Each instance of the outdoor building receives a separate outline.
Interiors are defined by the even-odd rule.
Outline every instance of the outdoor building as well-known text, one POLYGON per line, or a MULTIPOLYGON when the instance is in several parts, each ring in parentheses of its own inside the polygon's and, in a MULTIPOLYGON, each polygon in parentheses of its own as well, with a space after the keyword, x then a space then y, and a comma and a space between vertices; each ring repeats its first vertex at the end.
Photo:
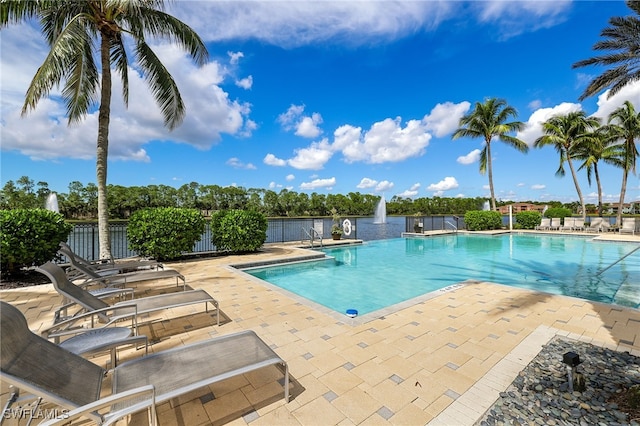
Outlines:
POLYGON ((540 205, 529 203, 512 203, 514 204, 506 205, 498 207, 498 211, 502 214, 509 214, 509 206, 513 207, 512 208, 512 213, 515 214, 520 212, 529 211, 538 211, 542 213, 545 209, 545 205, 540 205))

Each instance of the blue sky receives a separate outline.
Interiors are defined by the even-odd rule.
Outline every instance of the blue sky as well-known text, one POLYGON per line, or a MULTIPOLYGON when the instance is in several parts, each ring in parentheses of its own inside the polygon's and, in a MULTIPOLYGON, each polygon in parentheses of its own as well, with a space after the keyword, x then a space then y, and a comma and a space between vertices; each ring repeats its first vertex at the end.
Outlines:
MULTIPOLYGON (((194 28, 206 42, 212 60, 205 66, 197 69, 178 48, 158 41, 152 46, 175 77, 188 109, 183 125, 171 133, 163 128, 160 113, 133 63, 130 72, 130 108, 124 109, 118 81, 114 81, 108 177, 108 183, 125 186, 162 184, 177 187, 194 181, 203 184, 325 193, 361 192, 394 197, 488 197, 488 179, 477 170, 481 140, 464 139, 450 140, 459 118, 488 97, 502 97, 519 111, 518 119, 528 124, 518 136, 531 145, 540 134, 540 123, 553 115, 580 109, 603 118, 628 99, 640 110, 640 83, 630 85, 609 100, 605 93, 580 103, 578 98, 589 81, 603 70, 596 68, 571 69, 572 63, 595 55, 592 47, 610 18, 631 13, 622 1, 490 1, 454 2, 418 1, 280 2, 270 1, 230 2, 176 1, 169 11, 194 28)), ((57 92, 22 119, 19 115, 27 86, 48 51, 36 26, 19 25, 3 29, 0 35, 1 101, 1 185, 25 175, 36 181, 46 181, 54 191, 67 192, 70 181, 95 182, 95 147, 98 113, 90 114, 83 123, 69 127, 57 92)), ((555 177, 559 157, 553 148, 532 149, 525 155, 497 141, 492 144, 496 197, 503 200, 578 200, 571 176, 555 177)), ((601 166, 605 201, 618 201, 622 175, 619 169, 601 166)), ((580 172, 580 183, 586 202, 596 203, 596 184, 589 188, 585 173, 580 172)), ((640 201, 640 179, 630 175, 626 201, 640 201)))

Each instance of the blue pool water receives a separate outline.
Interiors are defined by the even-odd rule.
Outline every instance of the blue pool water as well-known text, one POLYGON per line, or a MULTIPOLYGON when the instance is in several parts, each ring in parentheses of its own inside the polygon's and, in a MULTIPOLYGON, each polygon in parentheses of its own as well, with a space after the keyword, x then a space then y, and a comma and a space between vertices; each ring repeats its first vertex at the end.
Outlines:
POLYGON ((511 234, 492 236, 457 234, 425 238, 404 238, 373 241, 366 244, 324 249, 325 253, 333 259, 323 261, 278 265, 244 271, 340 313, 345 313, 347 309, 357 309, 360 315, 375 311, 469 279, 487 281, 551 293, 578 297, 584 299, 640 308, 640 249, 600 274, 602 270, 639 247, 639 244, 597 241, 591 238, 547 235, 511 234))

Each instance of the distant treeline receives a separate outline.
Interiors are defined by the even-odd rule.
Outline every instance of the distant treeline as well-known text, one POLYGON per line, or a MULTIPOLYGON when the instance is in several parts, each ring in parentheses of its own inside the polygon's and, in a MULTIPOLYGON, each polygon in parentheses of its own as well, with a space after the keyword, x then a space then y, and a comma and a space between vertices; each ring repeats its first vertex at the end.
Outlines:
MULTIPOLYGON (((108 185, 108 202, 110 217, 114 219, 126 219, 134 212, 143 208, 162 207, 182 207, 199 209, 206 215, 218 210, 239 209, 253 209, 269 217, 329 216, 334 207, 341 216, 371 216, 381 198, 377 195, 350 192, 346 195, 338 194, 299 193, 285 189, 276 192, 268 189, 246 188, 233 186, 203 185, 193 182, 177 188, 165 185, 132 186, 108 185)), ((463 214, 468 210, 480 210, 488 199, 481 197, 469 198, 423 197, 414 199, 394 196, 387 203, 387 215, 410 215, 463 214)), ((51 192, 47 182, 36 182, 25 176, 14 182, 9 180, 0 191, 0 209, 45 208, 47 198, 51 192)), ((95 219, 97 215, 97 186, 93 183, 84 184, 74 181, 69 184, 69 193, 57 193, 59 211, 68 219, 95 219)), ((566 207, 575 212, 580 203, 563 204, 559 202, 544 202, 550 207, 566 207)), ((496 203, 502 205, 512 203, 508 201, 496 203)))

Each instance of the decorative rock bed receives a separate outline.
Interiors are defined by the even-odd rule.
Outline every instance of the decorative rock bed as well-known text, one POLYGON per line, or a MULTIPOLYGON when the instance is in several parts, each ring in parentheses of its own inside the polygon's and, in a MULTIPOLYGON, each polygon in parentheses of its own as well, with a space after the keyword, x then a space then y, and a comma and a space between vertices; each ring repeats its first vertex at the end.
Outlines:
POLYGON ((640 410, 630 410, 621 403, 621 394, 634 385, 640 384, 640 358, 625 352, 618 352, 586 343, 562 338, 555 338, 545 346, 526 368, 522 371, 505 392, 501 392, 499 399, 476 424, 482 426, 505 425, 597 425, 605 426, 618 425, 640 426, 640 410), (582 363, 577 367, 577 372, 583 375, 586 383, 586 389, 582 392, 570 392, 567 374, 567 367, 562 361, 566 352, 574 352, 578 354, 582 363))

